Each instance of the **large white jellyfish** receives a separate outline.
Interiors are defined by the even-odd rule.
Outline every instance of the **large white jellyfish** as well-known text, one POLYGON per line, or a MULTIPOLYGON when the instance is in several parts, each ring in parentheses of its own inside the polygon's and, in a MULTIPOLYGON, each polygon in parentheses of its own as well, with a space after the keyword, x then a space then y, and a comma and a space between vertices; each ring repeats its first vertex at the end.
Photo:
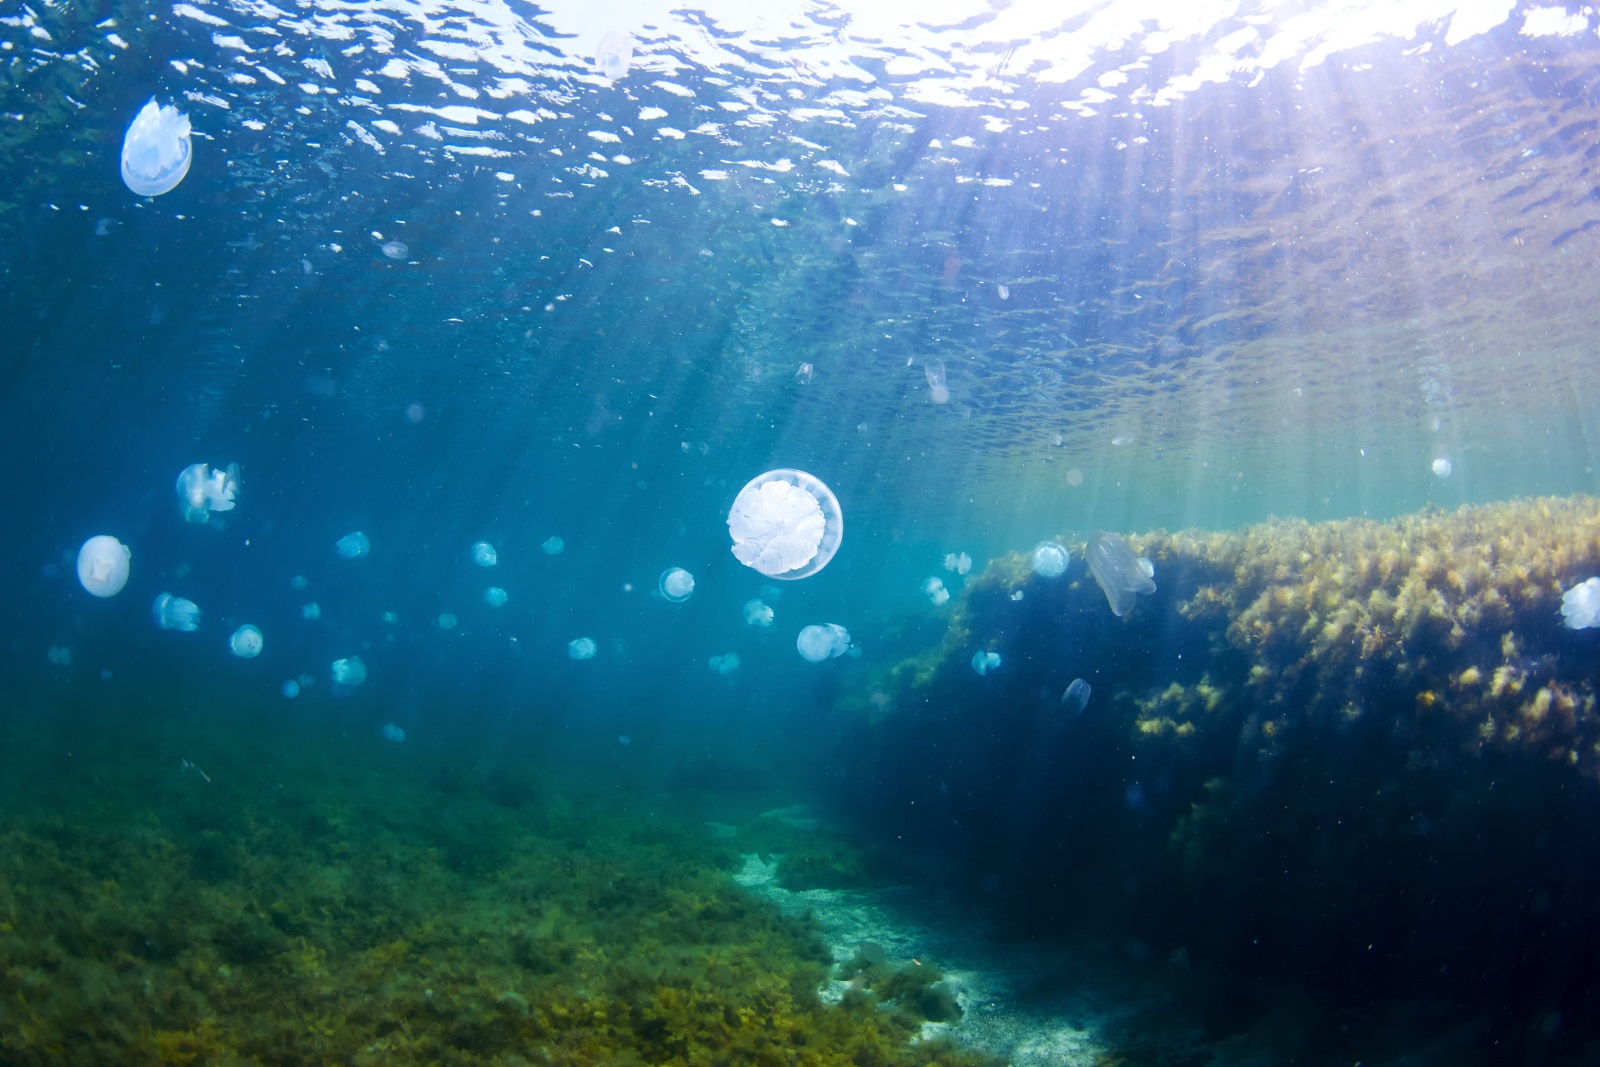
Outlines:
POLYGON ((614 82, 626 76, 630 68, 633 56, 633 42, 630 36, 610 30, 601 37, 596 51, 595 62, 602 75, 610 81, 614 82))
POLYGON ((240 486, 240 469, 237 463, 229 464, 226 469, 212 467, 205 463, 195 463, 185 468, 176 479, 176 491, 184 510, 185 521, 203 523, 208 521, 212 512, 233 511, 240 486))
POLYGON ((738 669, 741 663, 740 658, 735 652, 711 657, 709 661, 709 666, 712 671, 723 676, 729 675, 738 669))
POLYGON ((339 554, 342 558, 351 559, 364 557, 370 550, 370 540, 364 532, 356 531, 339 539, 336 545, 339 554))
POLYGON ((736 559, 770 577, 788 580, 804 578, 820 571, 833 557, 842 541, 843 523, 838 500, 826 485, 807 472, 785 468, 766 472, 746 484, 737 495, 727 519, 736 559))
POLYGON ((1156 590, 1155 582, 1145 572, 1124 540, 1114 533, 1100 532, 1089 542, 1085 556, 1089 568, 1103 591, 1114 614, 1118 616, 1125 616, 1133 609, 1138 594, 1150 594, 1156 590))
POLYGON ((1038 544, 1033 552, 1031 563, 1033 573, 1043 578, 1055 578, 1064 574, 1070 561, 1070 555, 1067 549, 1056 540, 1047 540, 1038 544))
POLYGON ((801 656, 809 662, 816 663, 843 655, 851 649, 851 639, 849 633, 842 625, 831 623, 819 625, 808 625, 801 630, 797 638, 796 647, 801 656))
POLYGON ((981 650, 974 654, 971 663, 972 669, 981 676, 999 667, 1001 663, 1001 657, 997 652, 981 650))
POLYGON ((472 562, 481 567, 492 567, 497 565, 498 561, 497 552, 493 545, 486 541, 479 541, 474 544, 471 549, 472 562))
POLYGON ((486 589, 484 593, 484 600, 487 605, 494 608, 503 607, 508 601, 508 593, 504 588, 492 586, 486 589))
POLYGON ((199 626, 200 610, 194 602, 162 591, 155 599, 152 605, 152 615, 157 625, 162 629, 189 632, 195 631, 199 626))
POLYGON ((122 590, 128 581, 130 571, 131 551, 111 535, 97 535, 86 540, 81 547, 77 561, 77 570, 80 582, 84 589, 94 596, 104 598, 114 596, 122 590))
POLYGON ((1560 609, 1565 627, 1576 629, 1600 627, 1600 577, 1592 577, 1564 592, 1560 609))
POLYGON ((569 657, 575 660, 585 660, 593 658, 597 650, 597 643, 590 637, 581 637, 569 641, 567 648, 569 657))
POLYGON ((243 658, 253 658, 259 655, 264 645, 264 640, 261 631, 255 626, 246 624, 239 627, 231 636, 229 640, 230 648, 234 655, 243 658))
POLYGON ((355 656, 336 660, 331 664, 331 679, 337 685, 341 685, 351 688, 361 685, 367 679, 367 669, 360 657, 355 656))
POLYGON ((153 96, 140 111, 126 131, 121 154, 121 176, 131 191, 143 196, 159 196, 175 188, 187 174, 192 161, 191 126, 187 115, 170 105, 158 105, 153 96))
POLYGON ((958 553, 947 553, 944 558, 944 566, 946 570, 965 576, 971 569, 972 565, 972 559, 966 552, 958 553))
POLYGON ((1060 699, 1060 704, 1065 711, 1076 717, 1083 713, 1091 697, 1091 687, 1083 678, 1075 678, 1064 691, 1060 699))
POLYGON ((948 403, 950 399, 950 393, 946 380, 946 373, 945 366, 942 360, 936 360, 925 364, 925 376, 930 392, 930 400, 933 404, 940 405, 948 403))
POLYGON ((922 585, 922 591, 935 606, 941 606, 948 602, 951 595, 941 579, 935 576, 927 578, 922 585))
POLYGON ((658 582, 658 590, 664 598, 671 602, 677 603, 688 599, 694 591, 695 581, 691 573, 680 567, 671 567, 662 573, 658 582))
POLYGON ((743 605, 743 618, 747 625, 757 628, 766 629, 771 627, 775 616, 772 608, 759 599, 752 599, 743 605))

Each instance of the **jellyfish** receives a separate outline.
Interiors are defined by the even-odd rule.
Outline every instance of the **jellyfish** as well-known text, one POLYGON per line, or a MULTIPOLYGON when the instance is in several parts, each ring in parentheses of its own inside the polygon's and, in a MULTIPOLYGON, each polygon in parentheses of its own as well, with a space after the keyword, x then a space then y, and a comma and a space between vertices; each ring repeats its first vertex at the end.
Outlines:
POLYGON ((1140 567, 1136 558, 1123 539, 1116 534, 1102 531, 1089 542, 1085 555, 1090 570, 1105 594, 1112 611, 1118 616, 1126 616, 1133 608, 1138 594, 1150 594, 1156 590, 1155 583, 1140 567))
POLYGON ((234 510, 236 497, 240 487, 240 469, 237 463, 230 464, 226 469, 214 468, 205 463, 195 463, 185 468, 178 477, 175 488, 183 508, 185 521, 203 523, 209 521, 211 513, 234 510))
POLYGON ((1452 463, 1448 458, 1440 457, 1432 461, 1431 468, 1434 474, 1441 479, 1447 478, 1452 472, 1452 463))
POLYGON ((801 656, 809 662, 816 663, 843 655, 850 650, 851 642, 849 633, 842 625, 831 623, 819 625, 808 625, 801 630, 797 638, 796 646, 801 656))
POLYGON ((128 581, 130 571, 131 551, 111 535, 97 535, 86 540, 80 548, 77 561, 77 570, 81 586, 92 595, 101 598, 113 597, 122 590, 128 581))
POLYGON ((746 484, 735 498, 727 519, 736 559, 770 577, 787 580, 802 579, 820 571, 835 555, 842 539, 843 525, 838 499, 826 485, 807 472, 784 468, 766 472, 746 484))
POLYGON ((339 554, 342 558, 351 559, 361 558, 367 555, 370 549, 370 541, 367 535, 360 531, 356 531, 339 539, 336 545, 339 554))
POLYGON ((381 730, 381 735, 384 740, 393 743, 402 743, 405 739, 405 731, 394 723, 386 723, 381 730))
POLYGON ((544 552, 549 555, 560 555, 564 550, 564 540, 558 536, 552 536, 540 545, 544 552))
POLYGON ((502 587, 492 586, 486 589, 484 593, 484 602, 491 607, 496 608, 504 606, 508 600, 508 594, 502 587))
POLYGON ((438 616, 436 622, 439 628, 447 631, 455 628, 458 623, 458 619, 453 613, 445 612, 438 616))
POLYGON ((1600 577, 1592 577, 1564 592, 1560 609, 1565 627, 1579 629, 1600 627, 1600 577))
POLYGON ((1070 561, 1070 554, 1066 548, 1055 540, 1046 540, 1038 544, 1032 554, 1031 564, 1033 573, 1042 578, 1051 579, 1061 576, 1066 570, 1070 561))
POLYGON ((944 565, 946 570, 954 572, 960 575, 966 575, 972 568, 972 559, 966 552, 958 553, 948 553, 944 558, 944 565))
POLYGON ((331 677, 334 684, 353 688, 362 684, 367 679, 367 669, 360 657, 350 657, 336 660, 331 664, 331 677))
POLYGON ((608 81, 615 82, 626 76, 629 70, 633 56, 633 41, 628 35, 612 31, 602 34, 596 51, 595 62, 601 73, 608 81))
POLYGON ((153 96, 138 113, 126 132, 121 153, 121 176, 130 190, 141 196, 157 196, 169 192, 179 184, 188 173, 192 160, 191 127, 188 116, 169 105, 158 105, 153 96))
POLYGON ((592 638, 586 637, 580 637, 569 642, 567 648, 569 657, 574 660, 587 660, 593 658, 597 650, 596 642, 592 638))
POLYGON ((497 566, 498 560, 497 552, 493 545, 486 541, 478 541, 471 547, 471 556, 474 563, 482 568, 497 566))
POLYGON ((302 575, 296 575, 291 578, 290 582, 291 588, 297 591, 305 591, 308 587, 308 581, 306 577, 302 575))
POLYGON ((1001 663, 1001 655, 992 651, 981 650, 975 653, 971 661, 972 669, 981 676, 985 675, 999 667, 1001 663))
POLYGON ((152 615, 156 623, 161 629, 191 632, 198 628, 200 619, 200 610, 194 602, 162 591, 155 599, 152 605, 152 615))
POLYGON ((47 650, 47 658, 49 663, 54 666, 70 666, 72 659, 71 649, 65 646, 54 645, 47 650))
POLYGON ((263 649, 264 641, 261 631, 255 626, 246 624, 239 627, 231 636, 229 640, 229 646, 234 655, 240 658, 253 658, 259 655, 263 649))
POLYGON ((662 596, 669 601, 676 603, 684 601, 692 595, 695 585, 695 581, 691 573, 680 567, 671 567, 662 573, 658 582, 658 589, 662 596))
POLYGON ((746 602, 743 607, 743 618, 747 625, 757 628, 766 629, 772 626, 774 619, 774 610, 760 599, 753 599, 746 602))
POLYGON ((740 658, 735 652, 711 657, 709 661, 709 666, 712 671, 723 676, 729 675, 738 669, 741 663, 740 658))
POLYGON ((320 606, 316 601, 305 603, 302 608, 302 614, 305 619, 309 621, 313 621, 320 619, 322 612, 320 606))
POLYGON ((1153 562, 1146 557, 1136 557, 1136 562, 1140 570, 1146 578, 1153 579, 1155 570, 1153 562))
POLYGON ((950 393, 946 383, 946 373, 943 361, 937 360, 925 364, 925 376, 930 392, 930 401, 936 405, 947 404, 950 398, 950 393))
POLYGON ((301 691, 301 687, 298 681, 294 679, 288 679, 283 682, 281 688, 281 692, 284 698, 289 699, 293 699, 297 698, 301 691))
POLYGON ((1091 695, 1091 686, 1083 678, 1075 678, 1067 687, 1062 694, 1060 701, 1061 707, 1075 717, 1083 714, 1091 695))
POLYGON ((793 377, 794 382, 799 385, 809 385, 813 379, 814 371, 813 365, 808 362, 801 362, 793 377))
POLYGON ((922 591, 935 606, 942 606, 950 600, 950 594, 941 579, 935 576, 927 578, 922 585, 922 591))

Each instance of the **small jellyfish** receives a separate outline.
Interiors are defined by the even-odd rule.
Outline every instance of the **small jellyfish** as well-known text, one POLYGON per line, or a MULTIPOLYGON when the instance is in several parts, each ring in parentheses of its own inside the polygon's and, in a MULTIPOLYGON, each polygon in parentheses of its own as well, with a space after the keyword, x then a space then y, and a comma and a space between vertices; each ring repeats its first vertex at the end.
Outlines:
POLYGON ((1009 287, 1003 283, 999 283, 996 287, 997 294, 1000 300, 1004 301, 1009 300, 1010 292, 1009 287))
POLYGON ((753 599, 746 602, 743 607, 743 618, 747 625, 757 628, 766 629, 772 626, 775 614, 772 608, 759 599, 753 599))
POLYGON ((630 36, 614 31, 609 31, 601 36, 596 52, 595 63, 600 72, 608 81, 615 82, 626 76, 630 68, 633 56, 633 42, 630 36))
POLYGON ((568 656, 574 660, 588 660, 595 656, 597 649, 597 643, 590 637, 580 637, 570 641, 567 646, 568 656))
POLYGON ((153 96, 138 113, 126 132, 121 153, 121 176, 130 190, 141 196, 157 196, 169 192, 185 178, 192 161, 191 126, 187 115, 168 105, 158 105, 153 96))
POLYGON ((493 545, 486 541, 478 541, 471 547, 471 556, 474 563, 481 567, 492 567, 498 564, 498 554, 493 545))
POLYGON ((336 660, 331 664, 331 677, 334 684, 353 688, 362 684, 367 678, 367 668, 360 657, 350 657, 336 660))
POLYGON ((493 608, 503 607, 508 601, 507 591, 501 587, 491 586, 484 591, 484 603, 493 608))
POLYGON ((843 655, 850 650, 851 642, 849 633, 842 625, 831 623, 820 625, 808 625, 801 630, 797 638, 796 647, 801 656, 809 662, 816 663, 843 655))
POLYGON ((1560 609, 1565 627, 1572 629, 1580 629, 1600 627, 1600 577, 1592 577, 1564 592, 1560 609))
POLYGON ((735 652, 711 657, 709 661, 709 666, 712 671, 723 676, 729 675, 738 669, 741 663, 740 658, 735 652))
POLYGON ((1018 589, 1012 593, 1009 599, 1014 602, 1019 602, 1024 599, 1024 590, 1018 589))
POLYGON ((305 591, 308 587, 308 580, 302 575, 296 575, 291 578, 290 583, 292 589, 296 591, 305 591))
POLYGON ((455 628, 458 623, 458 618, 450 612, 444 612, 437 617, 436 622, 439 628, 447 631, 455 628))
POLYGON ((936 405, 946 404, 950 399, 950 392, 946 383, 946 373, 943 361, 936 360, 925 364, 925 376, 930 392, 930 401, 936 405))
POLYGON ((405 731, 394 723, 386 723, 381 730, 381 735, 384 740, 393 743, 402 743, 405 739, 405 731))
POLYGON ((769 471, 748 482, 735 498, 727 519, 736 559, 770 577, 788 580, 804 578, 820 571, 833 557, 842 541, 843 523, 838 500, 826 485, 807 472, 785 468, 769 471))
POLYGON ((551 555, 560 555, 564 550, 564 540, 558 536, 552 536, 542 543, 541 547, 546 554, 551 555))
POLYGON ((230 637, 229 644, 232 653, 239 658, 254 658, 260 654, 264 645, 264 640, 261 631, 255 626, 246 624, 239 627, 230 637))
POLYGON ((202 523, 207 522, 213 512, 225 512, 235 509, 237 494, 240 488, 240 469, 237 463, 230 464, 226 469, 214 468, 204 463, 195 463, 185 468, 178 477, 175 488, 183 508, 185 521, 202 523))
POLYGON ((56 645, 49 648, 47 652, 47 658, 49 663, 54 666, 70 666, 72 661, 72 654, 71 649, 65 646, 56 645))
POLYGON ((1440 457, 1433 460, 1431 467, 1434 474, 1441 479, 1447 478, 1451 473, 1453 468, 1450 460, 1444 457, 1440 457))
POLYGON ((281 688, 282 695, 287 699, 293 699, 297 698, 301 691, 301 687, 298 681, 294 679, 290 679, 283 682, 281 688))
POLYGON ((111 535, 97 535, 86 540, 81 547, 77 560, 77 570, 80 583, 91 595, 102 598, 114 596, 122 590, 128 581, 130 570, 131 550, 111 535))
POLYGON ((1075 717, 1083 714, 1091 695, 1091 686, 1083 678, 1075 678, 1064 691, 1060 699, 1060 704, 1065 711, 1075 717))
POLYGON ((812 364, 808 362, 804 362, 800 364, 793 377, 794 382, 799 385, 809 385, 813 379, 814 369, 812 364))
POLYGON ((162 591, 155 599, 152 605, 152 615, 156 623, 161 629, 191 632, 199 628, 200 610, 194 602, 162 591))
POLYGON ((1001 655, 992 651, 981 650, 975 653, 971 661, 972 669, 981 676, 985 675, 999 667, 1001 663, 1001 655))
POLYGON ((309 621, 314 621, 320 619, 322 612, 320 605, 314 601, 303 605, 302 610, 302 614, 305 619, 309 621))
POLYGON ((677 603, 688 599, 693 593, 695 582, 693 575, 682 567, 672 567, 662 573, 658 582, 658 590, 664 598, 671 602, 677 603))
POLYGON ((1124 540, 1116 534, 1101 531, 1089 543, 1085 555, 1090 570, 1103 591, 1114 614, 1124 617, 1133 609, 1137 595, 1154 593, 1156 587, 1151 578, 1141 569, 1136 558, 1124 540))
POLYGON ((1032 554, 1031 565, 1033 573, 1042 578, 1050 579, 1058 577, 1065 573, 1070 561, 1070 555, 1067 549, 1056 540, 1046 540, 1038 544, 1032 554))
POLYGON ((391 610, 383 612, 380 619, 387 625, 397 625, 399 621, 399 617, 397 613, 391 610))
POLYGON ((339 554, 342 558, 354 559, 366 556, 370 550, 370 540, 364 532, 356 531, 339 539, 336 545, 339 554))
POLYGON ((935 576, 927 578, 922 585, 922 591, 935 606, 942 606, 950 600, 950 594, 941 579, 935 576))
POLYGON ((391 240, 383 243, 380 247, 381 253, 387 258, 397 261, 404 261, 409 254, 409 247, 405 242, 398 240, 391 240))
POLYGON ((947 571, 951 571, 963 576, 971 570, 973 560, 966 552, 960 553, 948 553, 944 558, 944 566, 947 571))

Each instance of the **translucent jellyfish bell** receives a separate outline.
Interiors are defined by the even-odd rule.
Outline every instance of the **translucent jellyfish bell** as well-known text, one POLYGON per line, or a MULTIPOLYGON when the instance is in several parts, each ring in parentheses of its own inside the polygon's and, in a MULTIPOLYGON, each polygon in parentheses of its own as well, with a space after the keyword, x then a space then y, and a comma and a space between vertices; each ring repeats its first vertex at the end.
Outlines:
POLYGON ((487 605, 494 608, 503 607, 508 601, 508 595, 506 590, 500 587, 493 586, 486 589, 484 593, 484 600, 487 605))
POLYGON ((741 663, 740 658, 735 652, 711 657, 709 661, 709 666, 712 671, 723 676, 729 675, 738 669, 741 663))
POLYGON ((1070 555, 1067 549, 1055 540, 1047 540, 1038 544, 1033 552, 1031 564, 1033 573, 1043 578, 1055 578, 1064 574, 1070 561, 1070 555))
POLYGON ((1083 678, 1075 678, 1064 691, 1060 699, 1060 704, 1065 712, 1076 717, 1083 713, 1091 697, 1091 687, 1083 678))
POLYGON ((136 116, 126 132, 121 153, 121 175, 129 189, 141 196, 158 196, 170 191, 185 178, 192 161, 191 125, 186 114, 169 105, 158 105, 153 96, 136 116))
POLYGON ((628 35, 611 31, 602 36, 597 47, 595 61, 602 75, 610 81, 614 82, 626 76, 630 68, 633 56, 633 41, 628 35))
POLYGON ((567 648, 569 657, 575 660, 585 660, 593 658, 597 650, 596 642, 592 638, 586 637, 580 637, 569 642, 567 648))
POLYGON ((242 658, 253 658, 259 655, 264 646, 264 640, 261 632, 256 626, 246 624, 239 627, 231 636, 229 640, 230 649, 235 656, 242 658))
POLYGON ((941 579, 935 576, 927 578, 922 585, 922 591, 935 606, 942 606, 950 600, 950 594, 941 579))
POLYGON ((1114 614, 1124 617, 1133 609, 1138 594, 1151 594, 1157 588, 1150 576, 1146 574, 1124 540, 1116 534, 1102 531, 1090 541, 1085 554, 1086 561, 1097 582, 1102 589, 1114 614))
POLYGON ((339 554, 342 558, 351 559, 364 557, 370 550, 370 540, 362 531, 356 531, 339 539, 336 545, 339 554))
POLYGON ((493 545, 486 541, 479 541, 474 544, 471 549, 472 562, 481 567, 492 567, 497 565, 498 561, 497 552, 493 545))
POLYGON ((766 629, 772 626, 774 619, 774 610, 759 599, 752 599, 743 605, 743 618, 747 625, 757 628, 766 629))
POLYGON ((1573 629, 1579 629, 1600 627, 1600 577, 1592 577, 1564 592, 1560 609, 1565 627, 1573 629))
POLYGON ((382 728, 380 732, 384 740, 393 743, 403 743, 405 739, 405 731, 394 723, 387 723, 382 728))
POLYGON ((541 547, 546 554, 551 555, 560 555, 564 550, 564 540, 558 536, 552 536, 542 543, 541 547))
POLYGON ((843 655, 850 650, 851 642, 849 633, 841 624, 808 625, 801 630, 797 638, 796 647, 800 655, 809 662, 816 663, 843 655))
POLYGON ((972 559, 966 552, 960 553, 947 553, 944 559, 944 565, 946 570, 962 575, 967 574, 972 568, 972 559))
POLYGON ((986 674, 998 668, 1001 663, 1001 655, 992 651, 980 651, 974 654, 971 663, 972 669, 981 676, 986 674))
POLYGON ((131 551, 111 535, 97 535, 83 542, 77 560, 77 570, 81 586, 92 595, 101 598, 114 596, 122 590, 128 581, 130 571, 131 551))
POLYGON ((331 679, 337 685, 341 685, 351 688, 361 685, 367 679, 367 669, 360 657, 349 657, 334 661, 331 666, 331 679))
POLYGON ((672 567, 663 572, 658 583, 658 588, 662 596, 669 601, 675 603, 684 601, 693 593, 695 582, 693 575, 682 567, 672 567))
POLYGON ((198 627, 200 619, 200 610, 194 602, 163 592, 156 597, 152 605, 152 615, 157 625, 162 629, 189 632, 195 631, 198 627))
POLYGON ((802 579, 820 571, 833 557, 842 541, 843 523, 838 500, 826 485, 807 472, 791 469, 777 469, 765 473, 747 483, 737 495, 727 519, 736 559, 770 577, 787 580, 802 579))
POLYGON ((229 464, 227 468, 213 468, 207 463, 195 463, 185 468, 178 477, 175 488, 183 508, 186 521, 203 523, 209 521, 211 513, 232 511, 236 505, 236 497, 240 487, 240 469, 237 463, 229 464))

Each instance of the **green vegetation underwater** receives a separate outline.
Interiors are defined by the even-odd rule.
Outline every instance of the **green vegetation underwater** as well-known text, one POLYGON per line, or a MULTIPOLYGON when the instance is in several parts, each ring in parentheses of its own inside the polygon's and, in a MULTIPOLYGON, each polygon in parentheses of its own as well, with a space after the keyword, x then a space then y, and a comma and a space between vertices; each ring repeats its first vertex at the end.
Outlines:
POLYGON ((1502 1, 1175 4, 1149 0, 704 0, 549 0, 11 0, 0 13, 0 1064, 402 1064, 1140 1067, 1600 1065, 1600 18, 1591 6, 1502 1))

